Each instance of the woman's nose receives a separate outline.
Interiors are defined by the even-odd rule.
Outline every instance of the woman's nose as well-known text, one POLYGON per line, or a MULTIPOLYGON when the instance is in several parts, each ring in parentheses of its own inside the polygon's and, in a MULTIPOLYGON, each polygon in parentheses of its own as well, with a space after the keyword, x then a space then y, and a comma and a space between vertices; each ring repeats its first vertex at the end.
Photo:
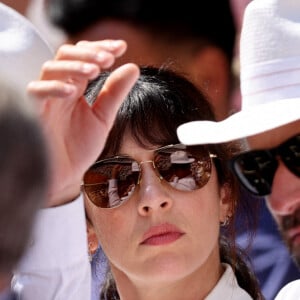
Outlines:
POLYGON ((141 215, 147 215, 160 210, 167 210, 171 208, 173 201, 170 195, 170 189, 166 189, 166 183, 162 181, 160 175, 153 166, 151 163, 142 166, 142 174, 140 180, 138 196, 139 197, 138 204, 138 210, 141 215))

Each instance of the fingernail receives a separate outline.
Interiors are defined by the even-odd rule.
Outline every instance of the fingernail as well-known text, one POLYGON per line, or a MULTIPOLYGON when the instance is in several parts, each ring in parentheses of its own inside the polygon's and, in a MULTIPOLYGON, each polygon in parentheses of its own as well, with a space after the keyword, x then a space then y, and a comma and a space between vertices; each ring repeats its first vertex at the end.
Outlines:
POLYGON ((123 45, 124 45, 124 41, 122 40, 112 40, 110 43, 110 47, 115 48, 117 48, 123 45))

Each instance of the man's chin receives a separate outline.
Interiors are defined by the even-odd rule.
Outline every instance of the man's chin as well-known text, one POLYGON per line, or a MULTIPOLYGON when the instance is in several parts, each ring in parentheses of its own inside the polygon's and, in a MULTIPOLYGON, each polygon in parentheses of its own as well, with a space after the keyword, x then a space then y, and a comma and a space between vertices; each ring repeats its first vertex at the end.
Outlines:
POLYGON ((300 239, 298 240, 293 242, 288 248, 292 258, 296 264, 299 269, 300 269, 300 239))
POLYGON ((298 269, 300 270, 300 253, 296 254, 292 254, 292 259, 295 263, 298 269))

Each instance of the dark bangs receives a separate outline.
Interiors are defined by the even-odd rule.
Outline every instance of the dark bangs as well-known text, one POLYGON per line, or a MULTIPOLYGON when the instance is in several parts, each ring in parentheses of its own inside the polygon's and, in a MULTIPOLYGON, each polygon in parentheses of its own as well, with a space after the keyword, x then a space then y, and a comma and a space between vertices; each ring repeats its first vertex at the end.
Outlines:
MULTIPOLYGON (((154 146, 160 146, 179 142, 176 133, 177 127, 183 123, 196 120, 215 120, 213 113, 204 95, 192 84, 182 76, 178 75, 167 69, 160 69, 149 67, 141 67, 141 74, 138 80, 121 106, 119 110, 113 127, 108 137, 104 151, 102 153, 101 157, 118 153, 124 137, 126 133, 130 134, 139 145, 145 148, 150 148, 154 146)), ((109 74, 108 72, 102 74, 90 84, 86 93, 86 98, 91 105, 94 102, 98 93, 109 74)))

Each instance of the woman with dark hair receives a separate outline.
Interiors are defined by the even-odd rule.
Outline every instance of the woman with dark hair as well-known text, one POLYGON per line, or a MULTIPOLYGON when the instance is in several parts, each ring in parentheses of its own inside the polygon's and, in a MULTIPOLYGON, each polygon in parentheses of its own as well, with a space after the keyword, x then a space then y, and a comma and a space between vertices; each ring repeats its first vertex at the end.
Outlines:
MULTIPOLYGON (((101 299, 146 300, 151 299, 203 299, 210 300, 229 299, 233 300, 262 299, 257 282, 246 262, 234 243, 234 216, 238 201, 238 187, 226 161, 237 151, 237 145, 231 144, 188 147, 179 143, 176 130, 180 124, 195 120, 214 120, 214 115, 204 95, 186 78, 169 70, 147 67, 139 68, 140 77, 132 64, 126 65, 112 72, 104 72, 90 83, 83 98, 87 79, 93 79, 97 70, 79 62, 91 61, 89 42, 78 44, 76 49, 63 48, 67 53, 60 52, 54 61, 47 63, 43 68, 41 81, 31 84, 30 91, 44 106, 42 120, 52 144, 53 159, 55 180, 51 192, 58 204, 72 202, 81 179, 86 213, 89 225, 88 230, 89 247, 96 248, 99 242, 108 259, 109 267, 106 283, 102 290, 101 299), (191 178, 193 182, 187 190, 172 180, 175 174, 178 178, 178 183, 182 176, 191 178), (112 115, 122 94, 125 99, 118 110, 116 118, 106 139, 105 133, 112 123, 112 115), (175 162, 184 165, 184 176, 172 166, 175 162), (110 201, 110 187, 110 180, 114 180, 114 201, 110 201), (72 92, 66 93, 65 86, 72 86, 72 92)), ((71 273, 81 273, 81 263, 71 273)), ((77 231, 69 227, 68 236, 77 231)))
MULTIPOLYGON (((140 76, 118 111, 114 125, 110 132, 104 149, 96 163, 89 168, 84 177, 85 204, 88 218, 93 228, 89 228, 90 244, 94 249, 97 245, 91 245, 98 240, 109 261, 109 269, 106 281, 100 299, 220 299, 221 295, 226 299, 262 299, 256 280, 235 246, 234 225, 234 215, 238 199, 238 192, 236 182, 226 163, 239 147, 235 144, 185 147, 179 143, 176 133, 177 126, 188 121, 199 120, 214 120, 214 116, 204 95, 182 76, 166 69, 143 67, 140 76), (118 168, 117 185, 118 197, 112 206, 106 191, 116 168, 118 168), (176 185, 172 180, 173 176, 179 176, 181 170, 183 175, 178 181, 189 176, 194 182, 188 186, 176 185), (124 188, 132 185, 127 178, 133 174, 132 167, 134 163, 137 169, 133 189, 128 193, 124 188), (220 234, 220 226, 227 229, 220 234)), ((92 105, 110 72, 102 74, 89 85, 85 95, 88 102, 92 105)))

